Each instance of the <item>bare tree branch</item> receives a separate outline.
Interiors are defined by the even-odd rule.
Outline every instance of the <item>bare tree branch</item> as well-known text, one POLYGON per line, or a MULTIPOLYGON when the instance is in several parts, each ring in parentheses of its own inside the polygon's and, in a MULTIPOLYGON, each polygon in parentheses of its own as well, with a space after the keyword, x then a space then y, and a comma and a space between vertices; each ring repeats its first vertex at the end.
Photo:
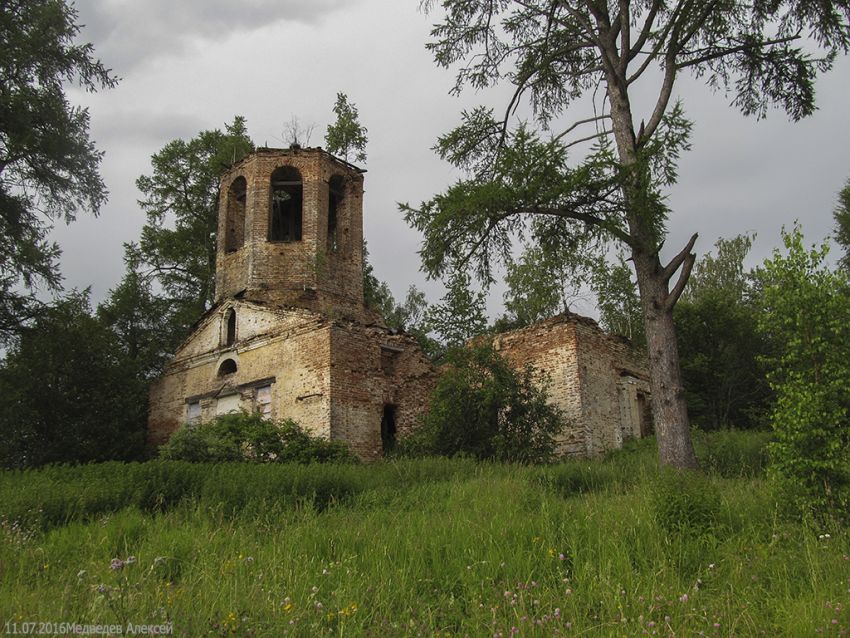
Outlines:
POLYGON ((692 250, 698 237, 698 233, 694 233, 689 240, 683 249, 675 256, 671 260, 663 269, 661 275, 665 282, 669 282, 674 273, 678 270, 692 250))

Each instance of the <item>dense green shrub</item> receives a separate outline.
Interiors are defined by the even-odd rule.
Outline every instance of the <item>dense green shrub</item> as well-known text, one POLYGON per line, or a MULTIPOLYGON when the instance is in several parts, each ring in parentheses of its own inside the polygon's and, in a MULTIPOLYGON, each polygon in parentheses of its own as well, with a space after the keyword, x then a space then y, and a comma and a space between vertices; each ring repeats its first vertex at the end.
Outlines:
POLYGON ((344 443, 311 436, 291 420, 269 421, 256 414, 242 412, 218 416, 208 423, 197 425, 187 425, 177 431, 159 451, 162 459, 201 462, 245 461, 263 463, 353 462, 357 460, 344 443))
POLYGON ((826 263, 828 245, 806 250, 799 226, 790 233, 782 232, 787 255, 776 251, 759 272, 764 309, 760 317, 760 330, 776 344, 775 355, 767 360, 770 370, 768 379, 776 395, 771 420, 775 435, 771 447, 771 475, 800 512, 826 518, 850 519, 850 367, 850 284, 846 271, 830 271, 826 263))
POLYGON ((546 462, 554 458, 557 434, 565 427, 565 418, 559 409, 547 403, 545 390, 530 366, 518 373, 496 352, 490 343, 473 347, 454 349, 448 353, 443 371, 431 397, 429 411, 424 415, 421 426, 415 434, 402 441, 399 452, 404 455, 438 455, 445 456, 468 455, 478 459, 526 463, 546 462))
POLYGON ((698 472, 668 468, 662 468, 652 485, 650 495, 653 514, 659 526, 670 535, 702 536, 714 533, 721 513, 721 505, 720 492, 711 479, 698 472))

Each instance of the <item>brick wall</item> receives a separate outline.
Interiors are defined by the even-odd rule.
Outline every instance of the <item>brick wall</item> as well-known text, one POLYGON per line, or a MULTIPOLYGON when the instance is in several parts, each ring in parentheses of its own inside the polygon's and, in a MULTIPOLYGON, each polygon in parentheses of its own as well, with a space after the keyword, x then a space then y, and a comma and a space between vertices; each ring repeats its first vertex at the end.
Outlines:
POLYGON ((559 441, 559 450, 566 455, 592 455, 621 446, 624 436, 639 436, 641 431, 640 421, 639 394, 649 395, 645 360, 631 348, 627 341, 604 333, 592 319, 573 315, 561 315, 519 330, 503 333, 495 338, 494 344, 499 352, 518 369, 530 364, 542 379, 547 379, 550 402, 563 410, 569 421, 569 426, 559 441))
POLYGON ((363 178, 360 171, 319 149, 258 149, 223 176, 221 183, 216 272, 216 300, 220 301, 247 290, 248 298, 280 304, 305 307, 334 316, 348 316, 358 320, 363 318, 362 259, 362 238, 363 178), (275 169, 285 166, 292 167, 300 173, 302 181, 302 239, 298 241, 268 241, 271 204, 271 176, 275 169), (231 184, 240 177, 247 181, 244 221, 244 245, 239 249, 230 253, 225 250, 231 184), (328 242, 328 184, 333 176, 342 177, 343 195, 338 211, 336 250, 330 250, 328 242))

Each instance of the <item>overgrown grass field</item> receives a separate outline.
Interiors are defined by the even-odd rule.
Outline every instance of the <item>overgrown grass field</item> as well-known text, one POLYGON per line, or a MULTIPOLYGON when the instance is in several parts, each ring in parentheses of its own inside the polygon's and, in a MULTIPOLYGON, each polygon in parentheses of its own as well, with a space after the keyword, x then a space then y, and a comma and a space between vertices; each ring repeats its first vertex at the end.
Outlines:
POLYGON ((825 529, 786 518, 763 475, 765 434, 721 433, 698 438, 699 455, 708 472, 707 477, 668 475, 657 471, 653 441, 643 441, 603 461, 587 461, 540 467, 481 464, 466 460, 414 460, 365 465, 255 466, 237 464, 195 465, 185 463, 109 464, 0 473, 0 616, 7 633, 27 622, 152 625, 170 622, 177 636, 763 636, 837 636, 850 634, 850 537, 846 530, 825 529))

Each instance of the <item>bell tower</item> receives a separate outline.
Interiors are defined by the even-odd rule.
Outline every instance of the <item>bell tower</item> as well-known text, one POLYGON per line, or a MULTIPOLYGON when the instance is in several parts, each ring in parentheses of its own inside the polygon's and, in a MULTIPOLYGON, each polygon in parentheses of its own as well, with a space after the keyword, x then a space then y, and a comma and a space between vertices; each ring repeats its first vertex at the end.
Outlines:
POLYGON ((216 263, 216 303, 235 296, 276 305, 303 307, 333 316, 360 317, 363 311, 363 239, 362 220, 363 170, 345 162, 318 148, 293 147, 288 149, 260 148, 233 166, 222 178, 220 191, 216 263))

